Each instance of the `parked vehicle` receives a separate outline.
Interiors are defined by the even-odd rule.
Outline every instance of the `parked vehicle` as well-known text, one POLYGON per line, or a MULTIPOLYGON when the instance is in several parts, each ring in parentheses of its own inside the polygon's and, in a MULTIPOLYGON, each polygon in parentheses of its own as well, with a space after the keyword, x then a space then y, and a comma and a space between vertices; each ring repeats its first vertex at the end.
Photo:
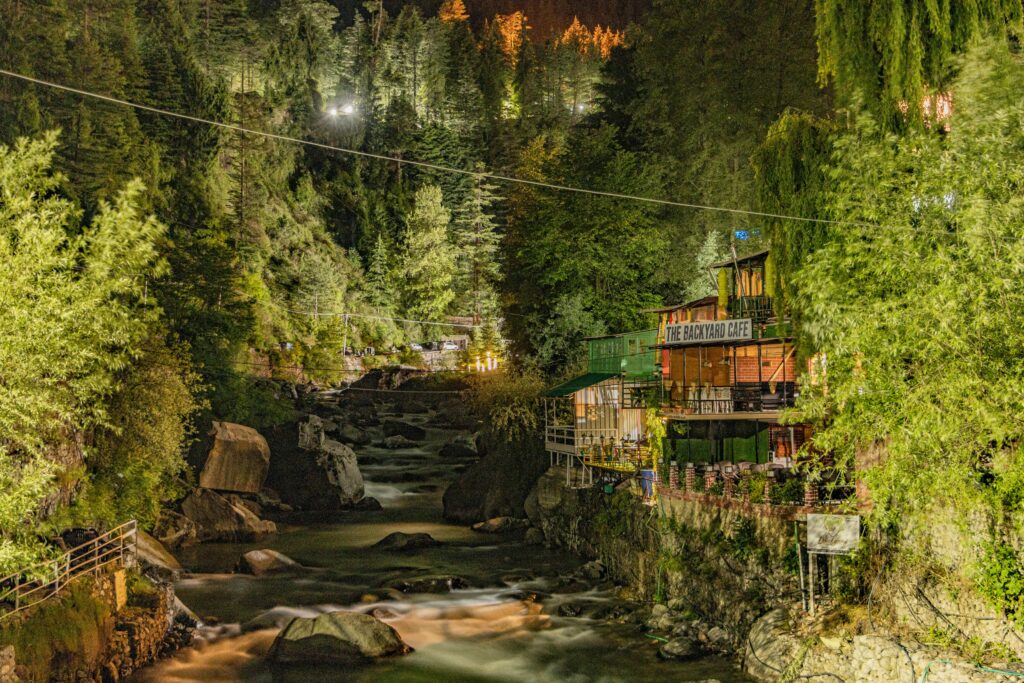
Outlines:
POLYGON ((458 344, 452 341, 443 341, 441 348, 442 351, 458 351, 459 347, 458 344))
POLYGON ((423 344, 415 343, 415 342, 410 344, 410 349, 414 351, 421 352, 424 350, 423 344))

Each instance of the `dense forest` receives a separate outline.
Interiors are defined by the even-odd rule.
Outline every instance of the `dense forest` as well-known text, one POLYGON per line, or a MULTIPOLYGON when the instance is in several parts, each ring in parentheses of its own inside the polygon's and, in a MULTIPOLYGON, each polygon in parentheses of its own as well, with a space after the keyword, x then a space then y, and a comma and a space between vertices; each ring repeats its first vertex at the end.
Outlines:
POLYGON ((723 256, 732 230, 753 225, 741 215, 702 212, 496 181, 490 174, 701 204, 752 206, 757 198, 750 156, 778 115, 789 108, 824 115, 830 96, 816 84, 814 17, 808 1, 764 4, 728 1, 682 7, 677 2, 542 3, 331 3, 324 0, 57 0, 43 4, 0 1, 0 66, 8 71, 139 104, 237 127, 226 129, 0 76, 0 140, 4 145, 4 212, 34 216, 33 221, 4 221, 4 261, 17 276, 0 285, 10 321, 3 329, 5 490, 20 492, 2 505, 10 559, 25 547, 29 517, 109 523, 131 515, 151 521, 161 500, 173 495, 182 469, 180 449, 199 414, 260 426, 288 418, 275 386, 260 379, 269 372, 334 381, 345 377, 342 348, 400 349, 435 332, 408 320, 444 322, 454 315, 479 323, 475 344, 494 345, 502 335, 516 364, 550 374, 568 373, 579 359, 580 336, 648 324, 641 308, 706 294, 710 284, 702 266, 723 256), (246 129, 310 141, 320 148, 250 133, 246 129))

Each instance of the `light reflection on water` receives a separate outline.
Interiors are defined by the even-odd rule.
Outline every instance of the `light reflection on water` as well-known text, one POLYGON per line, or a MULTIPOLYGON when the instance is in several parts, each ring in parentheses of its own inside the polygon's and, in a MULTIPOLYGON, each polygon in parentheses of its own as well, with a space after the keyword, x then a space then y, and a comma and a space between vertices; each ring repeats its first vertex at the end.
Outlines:
POLYGON ((224 625, 203 627, 196 645, 136 675, 134 680, 147 682, 246 681, 399 681, 540 681, 601 682, 717 679, 725 683, 742 681, 730 663, 714 658, 682 664, 656 659, 657 644, 642 637, 636 625, 616 625, 590 619, 557 617, 557 606, 565 602, 610 603, 614 596, 602 591, 557 596, 557 577, 569 573, 582 562, 568 555, 499 536, 482 535, 441 519, 441 494, 456 470, 436 452, 453 433, 430 430, 426 447, 393 452, 371 447, 359 451, 360 465, 367 479, 367 494, 382 501, 384 512, 353 512, 337 522, 305 526, 282 526, 279 535, 253 544, 211 544, 194 547, 181 554, 184 566, 197 573, 178 582, 178 594, 201 616, 224 625), (265 657, 279 629, 296 616, 308 617, 341 609, 372 613, 392 625, 416 651, 407 656, 375 663, 356 671, 318 663, 273 670, 265 657), (263 547, 273 548, 300 562, 306 568, 291 574, 254 577, 230 573, 242 552, 263 547), (396 582, 434 576, 462 576, 473 588, 440 594, 403 594, 389 587, 396 582), (430 534, 443 545, 411 553, 395 553, 373 548, 373 544, 394 531, 430 534))

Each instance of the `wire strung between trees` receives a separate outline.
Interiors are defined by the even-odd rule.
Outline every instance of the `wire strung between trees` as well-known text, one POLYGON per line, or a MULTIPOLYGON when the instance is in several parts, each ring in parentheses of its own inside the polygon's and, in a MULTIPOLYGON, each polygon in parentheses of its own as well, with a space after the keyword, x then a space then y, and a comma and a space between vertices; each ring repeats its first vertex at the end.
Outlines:
POLYGON ((826 225, 870 227, 883 227, 872 223, 806 217, 719 206, 698 204, 552 183, 505 175, 446 166, 428 162, 408 159, 321 143, 310 140, 247 128, 243 126, 203 118, 147 105, 37 78, 8 70, 0 69, 1 75, 42 86, 156 114, 180 119, 233 131, 355 156, 386 161, 443 172, 513 184, 518 184, 560 191, 634 201, 679 208, 826 225))

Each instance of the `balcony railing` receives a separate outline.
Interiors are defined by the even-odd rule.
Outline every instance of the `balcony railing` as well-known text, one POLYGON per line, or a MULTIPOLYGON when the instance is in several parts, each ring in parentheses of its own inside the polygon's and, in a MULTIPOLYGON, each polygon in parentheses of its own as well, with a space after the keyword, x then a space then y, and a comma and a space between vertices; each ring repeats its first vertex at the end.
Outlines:
POLYGON ((662 403, 664 411, 698 415, 709 415, 728 414, 740 412, 745 413, 777 412, 796 404, 795 383, 777 383, 775 393, 768 392, 766 387, 756 385, 751 387, 713 387, 690 390, 679 400, 669 400, 662 403))
POLYGON ((751 318, 754 324, 763 324, 775 315, 771 298, 766 296, 739 296, 730 299, 728 307, 729 317, 738 319, 751 318))
POLYGON ((585 426, 560 425, 548 425, 545 429, 545 442, 546 450, 554 452, 576 454, 593 447, 602 447, 606 444, 614 443, 618 435, 618 430, 613 428, 593 428, 585 426))

